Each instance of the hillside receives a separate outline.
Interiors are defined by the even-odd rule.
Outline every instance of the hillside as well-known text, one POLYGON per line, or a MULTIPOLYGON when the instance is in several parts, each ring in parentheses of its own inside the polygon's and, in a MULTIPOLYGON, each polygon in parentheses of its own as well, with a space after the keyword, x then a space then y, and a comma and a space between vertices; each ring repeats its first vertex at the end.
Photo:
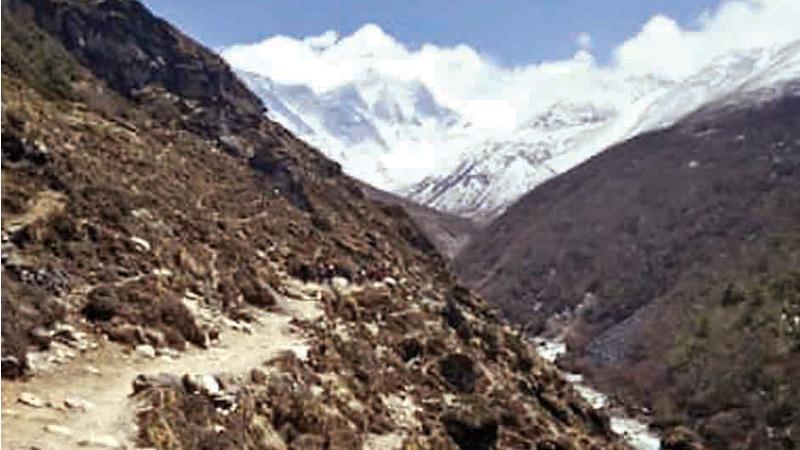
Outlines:
POLYGON ((377 189, 364 183, 362 187, 366 196, 381 202, 402 207, 430 241, 441 255, 449 261, 453 260, 474 234, 478 232, 480 226, 470 219, 434 209, 423 205, 418 204, 401 196, 377 189))
POLYGON ((481 298, 455 282, 439 254, 402 208, 368 199, 359 183, 343 174, 340 167, 263 115, 263 104, 236 77, 223 60, 132 0, 5 0, 2 11, 2 370, 3 448, 316 449, 618 449, 628 448, 610 430, 608 417, 588 405, 554 367, 540 358, 481 298))
POLYGON ((640 136, 613 147, 530 192, 475 237, 455 261, 461 278, 499 306, 505 316, 522 324, 531 333, 560 331, 566 326, 572 368, 580 370, 603 389, 652 410, 661 424, 687 423, 702 432, 713 448, 755 449, 790 448, 797 444, 800 419, 792 405, 798 404, 798 355, 800 339, 797 270, 800 260, 800 89, 791 82, 778 94, 773 90, 732 95, 699 111, 670 128, 640 136))

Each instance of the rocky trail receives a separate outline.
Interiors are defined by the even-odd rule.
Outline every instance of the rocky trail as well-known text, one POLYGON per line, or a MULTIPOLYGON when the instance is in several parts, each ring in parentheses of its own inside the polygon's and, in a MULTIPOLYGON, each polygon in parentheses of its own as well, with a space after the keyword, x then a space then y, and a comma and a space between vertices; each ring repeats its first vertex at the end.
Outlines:
POLYGON ((180 376, 184 374, 243 374, 284 351, 293 351, 301 357, 305 357, 306 347, 301 332, 290 325, 293 319, 307 320, 317 318, 321 313, 318 302, 304 292, 296 292, 293 299, 279 295, 278 312, 258 312, 255 322, 243 327, 228 327, 208 350, 193 348, 183 353, 156 356, 143 348, 132 352, 115 343, 104 341, 97 347, 62 365, 38 374, 27 381, 4 381, 2 385, 2 448, 9 449, 134 448, 136 403, 131 398, 133 381, 141 375, 154 376, 165 373, 180 376))

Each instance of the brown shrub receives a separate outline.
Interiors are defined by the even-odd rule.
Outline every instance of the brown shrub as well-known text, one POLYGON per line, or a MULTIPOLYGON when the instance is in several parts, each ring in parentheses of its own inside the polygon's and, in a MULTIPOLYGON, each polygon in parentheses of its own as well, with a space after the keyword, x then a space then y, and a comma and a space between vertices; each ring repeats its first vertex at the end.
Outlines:
POLYGON ((260 307, 269 307, 276 305, 276 300, 271 291, 264 280, 265 276, 261 276, 260 271, 252 266, 248 265, 240 268, 234 275, 234 279, 235 283, 242 295, 245 302, 260 307))
POLYGON ((28 349, 34 342, 31 332, 38 327, 48 328, 53 326, 56 322, 62 320, 65 314, 65 308, 39 289, 22 284, 8 276, 4 272, 2 276, 2 356, 12 356, 18 359, 22 364, 19 371, 15 373, 3 373, 3 376, 13 377, 22 375, 26 368, 24 363, 28 349))
MULTIPOLYGON (((117 317, 129 323, 155 329, 163 333, 168 344, 177 348, 183 348, 187 341, 200 346, 205 345, 205 336, 196 323, 191 313, 177 296, 170 292, 160 292, 151 284, 134 284, 120 288, 106 287, 99 287, 90 292, 87 303, 81 310, 82 314, 88 319, 95 322, 107 322, 117 317)), ((116 333, 109 333, 111 338, 115 338, 116 333)))
POLYGON ((119 299, 115 290, 103 287, 99 287, 89 292, 86 305, 81 309, 81 313, 89 320, 95 322, 99 321, 102 322, 108 321, 115 317, 120 311, 119 299))

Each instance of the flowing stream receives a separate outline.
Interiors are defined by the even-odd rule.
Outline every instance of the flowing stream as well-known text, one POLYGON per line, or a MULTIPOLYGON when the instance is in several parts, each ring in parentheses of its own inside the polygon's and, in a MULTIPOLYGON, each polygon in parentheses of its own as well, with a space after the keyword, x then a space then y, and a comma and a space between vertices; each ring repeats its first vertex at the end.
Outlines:
MULTIPOLYGON (((610 424, 613 431, 621 436, 636 450, 660 450, 660 440, 658 436, 650 431, 647 424, 635 418, 627 416, 621 408, 609 408, 610 424)), ((583 375, 566 372, 565 376, 568 381, 573 384, 580 395, 595 408, 609 407, 609 400, 607 396, 584 383, 583 375)), ((534 338, 535 348, 542 358, 554 363, 558 357, 566 353, 566 345, 563 341, 540 338, 534 338)))

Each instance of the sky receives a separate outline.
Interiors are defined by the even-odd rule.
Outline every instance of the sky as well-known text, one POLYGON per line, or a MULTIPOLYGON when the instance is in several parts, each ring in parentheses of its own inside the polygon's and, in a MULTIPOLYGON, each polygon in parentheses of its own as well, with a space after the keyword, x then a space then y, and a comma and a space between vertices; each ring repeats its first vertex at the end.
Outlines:
MULTIPOLYGON (((604 111, 624 112, 654 94, 724 61, 737 62, 724 70, 742 71, 741 65, 759 64, 756 49, 777 49, 800 39, 800 0, 313 0, 237 0, 223 1, 177 0, 143 0, 155 11, 201 42, 219 52, 235 69, 255 73, 275 83, 306 86, 320 95, 341 88, 369 89, 377 78, 399 99, 409 96, 402 86, 420 86, 429 92, 438 104, 454 111, 476 131, 511 131, 555 105, 599 108, 604 111)), ((393 147, 401 166, 420 158, 413 142, 408 152, 393 147)))
POLYGON ((534 0, 362 1, 352 0, 328 1, 253 0, 249 1, 145 0, 152 9, 221 54, 235 68, 263 75, 278 83, 307 85, 319 93, 380 75, 382 79, 422 83, 442 105, 455 110, 475 124, 491 127, 522 122, 542 107, 558 102, 589 103, 618 110, 642 90, 642 83, 631 84, 630 78, 645 78, 677 82, 687 78, 723 55, 759 48, 780 46, 800 38, 800 0, 534 0))
POLYGON ((346 36, 367 23, 374 23, 412 49, 428 43, 444 46, 466 44, 504 65, 516 65, 570 57, 574 51, 579 36, 589 36, 595 55, 602 61, 608 60, 614 47, 633 34, 653 15, 662 14, 672 17, 685 27, 696 27, 696 19, 704 10, 717 6, 717 0, 410 0, 397 1, 379 0, 145 0, 146 4, 157 14, 169 20, 209 47, 216 48, 256 41, 275 35, 284 35, 298 38, 335 30, 346 36))

